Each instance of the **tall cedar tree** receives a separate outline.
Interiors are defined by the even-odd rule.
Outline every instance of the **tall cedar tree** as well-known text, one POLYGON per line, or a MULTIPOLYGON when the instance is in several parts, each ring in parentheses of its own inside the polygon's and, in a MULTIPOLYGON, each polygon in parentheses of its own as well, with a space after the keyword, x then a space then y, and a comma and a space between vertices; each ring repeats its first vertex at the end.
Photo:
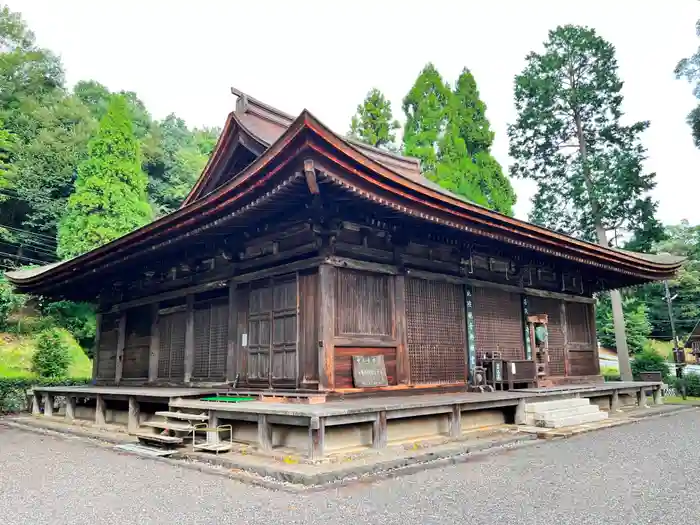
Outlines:
POLYGON ((480 98, 475 79, 469 70, 465 68, 460 75, 446 107, 446 125, 445 132, 438 145, 439 151, 438 168, 435 179, 438 183, 456 193, 460 194, 477 203, 505 214, 512 215, 512 208, 517 198, 508 178, 504 174, 500 165, 490 153, 494 138, 494 134, 486 117, 486 105, 480 98))
MULTIPOLYGON (((685 78, 689 83, 693 84, 693 93, 698 100, 698 105, 687 115, 687 122, 691 128, 693 139, 696 147, 700 148, 700 45, 695 53, 689 57, 679 61, 675 69, 676 78, 685 78)), ((695 27, 697 36, 700 37, 700 20, 698 20, 695 27)))
POLYGON ((428 174, 435 173, 438 160, 438 143, 444 133, 446 125, 446 109, 452 95, 449 85, 443 81, 441 76, 433 64, 429 63, 422 70, 411 89, 404 99, 402 107, 406 118, 403 137, 404 154, 420 159, 423 171, 428 174))
POLYGON ((135 137, 126 100, 121 96, 115 96, 111 99, 106 113, 100 122, 99 130, 88 146, 88 159, 79 165, 74 194, 69 198, 66 213, 59 224, 58 237, 58 254, 64 258, 77 256, 122 236, 150 221, 153 216, 146 195, 147 179, 141 168, 139 144, 135 137))
MULTIPOLYGON (((8 130, 4 129, 2 121, 0 121, 0 191, 7 185, 7 178, 10 169, 9 158, 13 148, 13 135, 8 130)), ((3 199, 4 195, 0 192, 0 201, 3 199)))
MULTIPOLYGON (((630 126, 621 125, 622 83, 619 78, 614 46, 588 28, 568 25, 551 30, 543 53, 530 53, 524 71, 515 78, 515 101, 518 117, 514 125, 509 126, 510 154, 515 161, 511 169, 512 175, 534 180, 538 186, 531 215, 532 221, 605 246, 610 244, 607 232, 638 231, 655 223, 654 213, 656 205, 647 194, 655 187, 654 174, 645 173, 642 166, 646 152, 640 141, 640 135, 648 126, 648 122, 637 122, 630 126)), ((617 336, 616 340, 623 378, 630 378, 627 349, 621 299, 618 292, 612 292, 611 298, 617 336)))
POLYGON ((422 71, 413 87, 404 100, 403 108, 406 115, 406 123, 404 131, 404 154, 420 158, 425 175, 443 187, 476 203, 503 213, 511 215, 516 196, 508 179, 503 173, 501 166, 490 153, 494 135, 485 116, 486 106, 480 98, 474 77, 467 69, 463 70, 453 90, 443 79, 432 64, 428 64, 422 71))
POLYGON ((380 90, 373 88, 367 94, 362 104, 357 106, 357 113, 351 118, 350 136, 364 143, 393 152, 397 151, 395 130, 400 127, 399 122, 393 118, 391 103, 380 90))

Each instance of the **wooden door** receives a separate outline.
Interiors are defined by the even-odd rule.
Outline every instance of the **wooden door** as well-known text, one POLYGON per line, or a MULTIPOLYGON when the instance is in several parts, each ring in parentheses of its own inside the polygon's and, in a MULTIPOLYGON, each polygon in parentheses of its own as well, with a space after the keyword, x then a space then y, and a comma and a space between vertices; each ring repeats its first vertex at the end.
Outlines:
POLYGON ((599 365, 595 348, 596 343, 595 332, 595 322, 592 305, 586 303, 566 302, 566 317, 569 346, 570 375, 575 376, 595 375, 599 373, 599 365))
POLYGON ((103 314, 100 329, 99 346, 97 352, 97 379, 111 381, 115 381, 116 365, 117 347, 119 328, 119 314, 103 314))
POLYGON ((123 358, 122 378, 127 379, 148 379, 148 373, 150 349, 151 317, 151 310, 150 306, 129 309, 126 318, 126 337, 123 358))
POLYGON ((212 381, 221 381, 225 379, 228 342, 228 304, 226 300, 217 300, 196 305, 194 312, 195 349, 194 356, 193 377, 197 379, 206 379, 212 381))
POLYGON ((158 320, 159 332, 159 344, 158 371, 157 375, 158 379, 178 382, 184 380, 184 363, 185 349, 186 319, 187 315, 185 311, 179 311, 160 315, 158 320))
POLYGON ((298 304, 297 281, 294 279, 272 280, 256 283, 251 287, 249 296, 247 358, 247 379, 250 384, 291 385, 296 384, 297 374, 297 320, 298 304))

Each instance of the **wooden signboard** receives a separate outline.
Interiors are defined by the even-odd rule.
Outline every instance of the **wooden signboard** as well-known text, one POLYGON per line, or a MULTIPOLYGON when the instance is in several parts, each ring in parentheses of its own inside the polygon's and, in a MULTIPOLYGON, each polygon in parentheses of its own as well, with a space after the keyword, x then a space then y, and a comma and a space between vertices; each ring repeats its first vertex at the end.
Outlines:
POLYGON ((352 356, 352 365, 353 381, 356 388, 388 386, 388 381, 384 359, 384 355, 375 355, 373 356, 352 356))

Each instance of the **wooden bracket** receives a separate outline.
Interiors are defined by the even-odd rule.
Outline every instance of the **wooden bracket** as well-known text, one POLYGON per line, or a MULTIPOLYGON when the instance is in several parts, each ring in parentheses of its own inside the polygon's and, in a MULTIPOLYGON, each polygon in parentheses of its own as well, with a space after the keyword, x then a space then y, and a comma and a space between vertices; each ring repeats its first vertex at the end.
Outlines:
POLYGON ((314 195, 320 195, 320 190, 316 175, 316 171, 314 167, 314 161, 311 159, 305 159, 304 162, 304 172, 307 185, 311 194, 314 195))

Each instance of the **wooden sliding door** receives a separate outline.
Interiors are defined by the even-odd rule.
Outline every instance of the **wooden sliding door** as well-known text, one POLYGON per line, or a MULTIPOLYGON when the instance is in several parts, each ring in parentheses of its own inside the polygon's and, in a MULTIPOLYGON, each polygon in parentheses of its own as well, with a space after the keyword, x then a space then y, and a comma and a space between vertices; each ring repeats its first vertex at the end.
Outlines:
POLYGON ((243 345, 247 353, 247 379, 250 384, 265 384, 285 386, 295 386, 297 378, 297 324, 298 304, 297 281, 296 276, 291 278, 261 281, 251 285, 248 304, 248 323, 247 340, 243 345))

